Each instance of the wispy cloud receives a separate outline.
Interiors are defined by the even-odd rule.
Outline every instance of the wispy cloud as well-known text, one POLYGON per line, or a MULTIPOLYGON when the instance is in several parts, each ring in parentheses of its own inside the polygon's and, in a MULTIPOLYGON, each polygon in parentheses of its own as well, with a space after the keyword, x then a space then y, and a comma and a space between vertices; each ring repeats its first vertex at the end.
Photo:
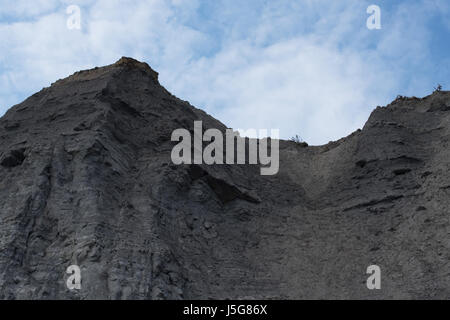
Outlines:
MULTIPOLYGON (((249 1, 243 2, 221 1, 118 1, 114 0, 84 1, 0 1, 0 112, 20 101, 30 94, 49 84, 78 70, 111 63, 124 55, 144 60, 160 73, 161 82, 176 95, 209 112, 231 127, 238 128, 279 128, 283 138, 298 134, 310 143, 319 144, 342 137, 364 124, 371 110, 377 105, 385 104, 397 94, 424 94, 431 89, 435 76, 445 78, 445 67, 436 66, 432 41, 436 26, 430 25, 430 18, 450 13, 446 1, 402 1, 395 5, 382 6, 382 30, 370 31, 365 27, 367 6, 372 2, 355 0, 337 1, 312 0, 294 1, 249 1), (70 4, 80 5, 82 12, 82 30, 68 30, 66 26, 66 7, 70 4)), ((442 57, 439 63, 449 62, 442 57)))

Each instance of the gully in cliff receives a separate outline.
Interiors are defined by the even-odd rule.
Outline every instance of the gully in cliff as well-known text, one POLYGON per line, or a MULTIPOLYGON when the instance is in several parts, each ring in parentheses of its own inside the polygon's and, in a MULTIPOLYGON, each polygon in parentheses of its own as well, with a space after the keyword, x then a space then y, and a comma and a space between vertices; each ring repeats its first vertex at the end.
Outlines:
MULTIPOLYGON (((267 129, 258 130, 260 139, 252 138, 242 138, 239 132, 230 129, 226 129, 225 134, 225 164, 261 164, 260 171, 261 175, 273 175, 279 172, 279 129, 271 129, 271 138, 267 138, 267 129), (268 150, 268 140, 270 140, 270 156, 268 150)), ((179 141, 179 143, 173 147, 171 155, 172 162, 177 165, 182 164, 224 164, 224 141, 223 132, 217 129, 208 129, 203 134, 202 121, 194 121, 193 160, 192 155, 191 132, 186 129, 177 129, 172 132, 171 141, 179 141), (203 149, 203 142, 212 142, 203 149)), ((245 136, 257 136, 255 128, 243 131, 239 131, 245 136)))

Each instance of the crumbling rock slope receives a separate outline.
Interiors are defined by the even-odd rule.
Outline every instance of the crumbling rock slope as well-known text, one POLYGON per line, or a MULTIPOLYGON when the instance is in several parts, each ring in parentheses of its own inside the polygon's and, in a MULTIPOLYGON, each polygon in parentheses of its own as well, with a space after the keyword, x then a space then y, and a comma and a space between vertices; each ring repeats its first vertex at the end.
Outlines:
POLYGON ((146 64, 129 58, 123 58, 113 65, 79 72, 44 89, 9 110, 0 122, 0 299, 190 299, 194 298, 271 299, 331 298, 348 299, 450 298, 450 92, 436 92, 426 98, 400 98, 389 105, 375 109, 364 128, 343 139, 323 146, 307 147, 288 141, 280 141, 280 172, 275 176, 260 176, 259 165, 173 165, 170 158, 172 130, 179 128, 192 129, 194 120, 202 120, 204 128, 227 129, 222 123, 172 95, 158 84, 158 74, 146 64), (81 267, 82 289, 71 291, 66 286, 66 268, 74 263, 81 267), (368 290, 366 268, 373 263, 381 267, 381 290, 368 290))

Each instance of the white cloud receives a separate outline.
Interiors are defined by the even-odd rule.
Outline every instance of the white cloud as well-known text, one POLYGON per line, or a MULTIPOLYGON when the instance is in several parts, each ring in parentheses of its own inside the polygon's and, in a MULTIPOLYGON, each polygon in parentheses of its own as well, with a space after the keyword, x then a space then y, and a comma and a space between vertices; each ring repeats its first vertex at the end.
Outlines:
POLYGON ((189 69, 168 82, 175 83, 173 91, 182 96, 190 96, 191 100, 202 102, 201 106, 226 123, 236 128, 280 128, 282 136, 287 137, 298 134, 311 143, 318 144, 344 136, 361 126, 367 119, 369 112, 376 104, 378 94, 389 94, 379 84, 389 85, 388 70, 379 70, 356 54, 340 52, 335 48, 321 45, 302 39, 293 39, 264 48, 254 47, 245 42, 226 49, 213 58, 192 62, 189 69), (376 93, 373 86, 379 87, 376 93))
POLYGON ((60 1, 54 0, 35 0, 31 1, 27 0, 17 0, 13 1, 7 0, 0 0, 0 17, 7 17, 12 18, 27 19, 41 15, 53 11, 58 5, 60 1))
MULTIPOLYGON (((421 1, 412 6, 407 3, 382 16, 383 30, 371 32, 365 28, 367 2, 358 0, 332 1, 319 0, 262 2, 250 1, 238 5, 229 1, 208 2, 208 12, 200 12, 207 2, 171 0, 131 1, 106 0, 50 1, 41 3, 19 0, 16 7, 11 6, 12 1, 1 1, 0 17, 8 17, 0 26, 0 111, 53 82, 78 70, 111 63, 124 55, 144 60, 160 73, 161 83, 176 95, 209 112, 226 124, 235 128, 280 128, 282 137, 287 138, 297 133, 310 143, 318 144, 337 139, 362 126, 375 105, 385 104, 403 88, 409 93, 422 86, 425 80, 409 79, 411 73, 407 66, 426 67, 428 30, 424 27, 426 19, 421 12, 423 5, 421 1), (70 4, 78 4, 82 9, 82 31, 67 30, 65 7, 70 4)), ((436 1, 443 8, 448 8, 443 1, 436 1)))

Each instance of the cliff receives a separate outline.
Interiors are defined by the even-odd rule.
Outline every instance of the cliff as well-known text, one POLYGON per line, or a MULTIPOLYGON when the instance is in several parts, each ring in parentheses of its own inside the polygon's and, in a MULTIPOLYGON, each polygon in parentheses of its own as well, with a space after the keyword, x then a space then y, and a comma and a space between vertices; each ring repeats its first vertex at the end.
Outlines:
POLYGON ((226 126, 204 112, 177 98, 159 85, 157 73, 146 64, 129 58, 123 58, 112 65, 79 72, 44 89, 9 110, 0 121, 0 299, 175 299, 232 298, 293 299, 330 298, 347 299, 450 298, 450 92, 441 91, 424 98, 399 98, 386 107, 375 108, 363 129, 335 142, 322 146, 306 147, 290 141, 280 141, 280 162, 278 175, 261 176, 259 165, 173 165, 170 156, 173 145, 171 134, 177 127, 192 130, 194 120, 202 120, 204 127, 225 130, 226 126), (82 290, 67 290, 65 269, 72 264, 81 266, 82 290), (368 290, 366 268, 373 263, 381 267, 381 290, 368 290))

